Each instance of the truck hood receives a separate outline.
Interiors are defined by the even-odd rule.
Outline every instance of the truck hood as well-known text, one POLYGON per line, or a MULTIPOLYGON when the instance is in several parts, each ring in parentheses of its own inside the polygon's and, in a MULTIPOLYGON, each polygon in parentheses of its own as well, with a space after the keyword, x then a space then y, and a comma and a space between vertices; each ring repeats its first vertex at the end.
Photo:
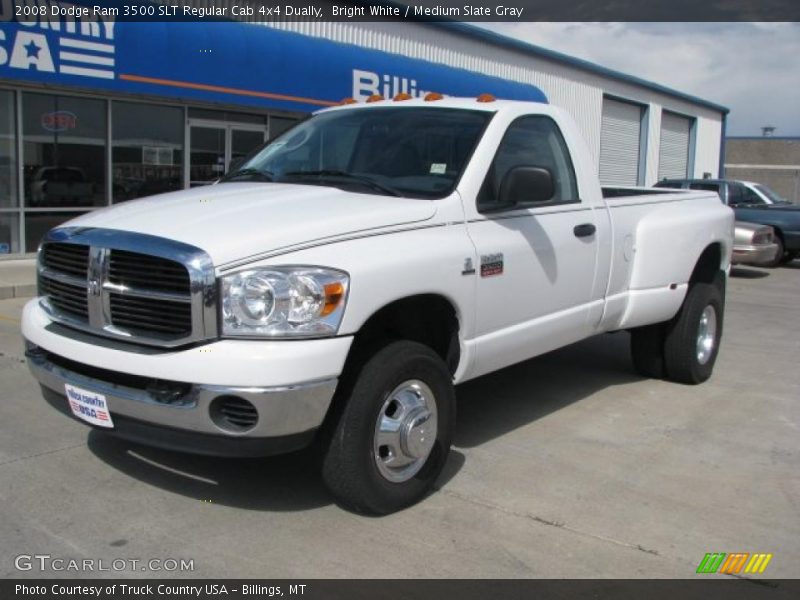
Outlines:
POLYGON ((298 246, 332 242, 343 236, 390 229, 431 219, 437 212, 433 201, 348 192, 337 188, 308 185, 272 183, 227 183, 154 196, 92 212, 71 221, 67 225, 72 226, 106 228, 147 234, 175 240, 199 247, 208 253, 216 266, 268 253, 288 251, 298 246))

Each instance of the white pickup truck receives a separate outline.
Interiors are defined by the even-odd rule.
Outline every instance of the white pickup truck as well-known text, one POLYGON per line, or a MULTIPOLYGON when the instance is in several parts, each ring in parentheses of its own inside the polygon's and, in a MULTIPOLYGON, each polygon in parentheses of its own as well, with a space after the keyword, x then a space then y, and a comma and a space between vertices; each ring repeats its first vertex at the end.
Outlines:
POLYGON ((366 513, 389 513, 418 501, 431 487, 449 455, 456 407, 454 385, 600 333, 630 329, 634 367, 643 375, 696 384, 710 377, 719 348, 734 218, 715 193, 623 188, 601 190, 593 161, 574 123, 562 110, 543 104, 480 99, 445 99, 433 94, 421 99, 351 103, 321 111, 266 145, 216 185, 161 195, 90 213, 47 233, 38 254, 39 296, 25 306, 22 328, 29 365, 47 400, 61 411, 127 439, 171 449, 228 456, 256 456, 318 445, 323 479, 341 505, 366 513))

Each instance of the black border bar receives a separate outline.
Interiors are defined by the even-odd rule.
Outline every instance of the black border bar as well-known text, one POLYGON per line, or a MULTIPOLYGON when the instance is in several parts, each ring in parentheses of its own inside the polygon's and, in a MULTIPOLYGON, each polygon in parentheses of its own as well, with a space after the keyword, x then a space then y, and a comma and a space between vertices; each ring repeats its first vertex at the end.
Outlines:
MULTIPOLYGON (((159 22, 243 20, 257 22, 273 21, 368 22, 442 21, 493 22, 587 22, 674 22, 678 28, 681 22, 800 22, 800 2, 793 0, 578 0, 224 0, 69 0, 11 0, 14 13, 0 12, 0 22, 21 18, 23 7, 65 7, 70 2, 91 12, 78 18, 101 18, 94 12, 96 8, 117 9, 116 21, 155 21, 159 22)), ((60 17, 49 12, 51 18, 60 17)))
POLYGON ((650 600, 752 600, 793 600, 800 597, 800 580, 781 580, 726 578, 713 575, 684 580, 410 580, 255 580, 57 579, 5 580, 0 583, 0 597, 4 600, 31 598, 43 600, 57 600, 81 598, 109 599, 160 598, 167 600, 207 600, 212 598, 243 599, 293 598, 299 600, 441 600, 445 598, 457 598, 461 600, 487 600, 498 598, 505 600, 555 599, 564 600, 574 599, 639 598, 650 600), (124 586, 139 587, 140 594, 126 593, 124 586), (164 593, 179 591, 183 587, 186 593, 164 593))

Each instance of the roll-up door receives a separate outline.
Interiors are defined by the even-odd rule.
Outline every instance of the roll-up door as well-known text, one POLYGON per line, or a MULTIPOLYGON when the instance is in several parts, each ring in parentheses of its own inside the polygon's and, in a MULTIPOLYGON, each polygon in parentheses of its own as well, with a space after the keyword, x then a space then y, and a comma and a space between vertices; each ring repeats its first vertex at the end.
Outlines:
POLYGON ((600 161, 599 173, 601 184, 606 185, 637 185, 639 181, 639 171, 642 110, 640 105, 604 98, 602 112, 600 161))
POLYGON ((688 176, 690 139, 692 119, 667 112, 662 112, 659 153, 658 179, 671 178, 684 178, 688 176))

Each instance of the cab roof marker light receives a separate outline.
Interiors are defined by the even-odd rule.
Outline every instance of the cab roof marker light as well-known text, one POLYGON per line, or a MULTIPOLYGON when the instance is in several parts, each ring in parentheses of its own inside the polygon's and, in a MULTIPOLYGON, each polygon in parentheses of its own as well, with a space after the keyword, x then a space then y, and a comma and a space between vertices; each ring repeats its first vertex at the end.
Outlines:
POLYGON ((379 102, 384 100, 384 97, 378 94, 373 94, 367 98, 366 102, 369 103, 379 102))
POLYGON ((357 103, 357 102, 354 98, 350 97, 342 99, 339 103, 341 105, 347 105, 357 103))
POLYGON ((492 95, 487 93, 483 93, 478 96, 476 100, 479 102, 484 103, 493 102, 497 99, 492 95))
POLYGON ((394 96, 393 101, 396 101, 394 102, 409 100, 413 98, 410 94, 403 92, 401 92, 394 96))
POLYGON ((428 92, 424 97, 424 101, 428 102, 433 101, 441 100, 444 96, 442 94, 435 92, 428 92))

